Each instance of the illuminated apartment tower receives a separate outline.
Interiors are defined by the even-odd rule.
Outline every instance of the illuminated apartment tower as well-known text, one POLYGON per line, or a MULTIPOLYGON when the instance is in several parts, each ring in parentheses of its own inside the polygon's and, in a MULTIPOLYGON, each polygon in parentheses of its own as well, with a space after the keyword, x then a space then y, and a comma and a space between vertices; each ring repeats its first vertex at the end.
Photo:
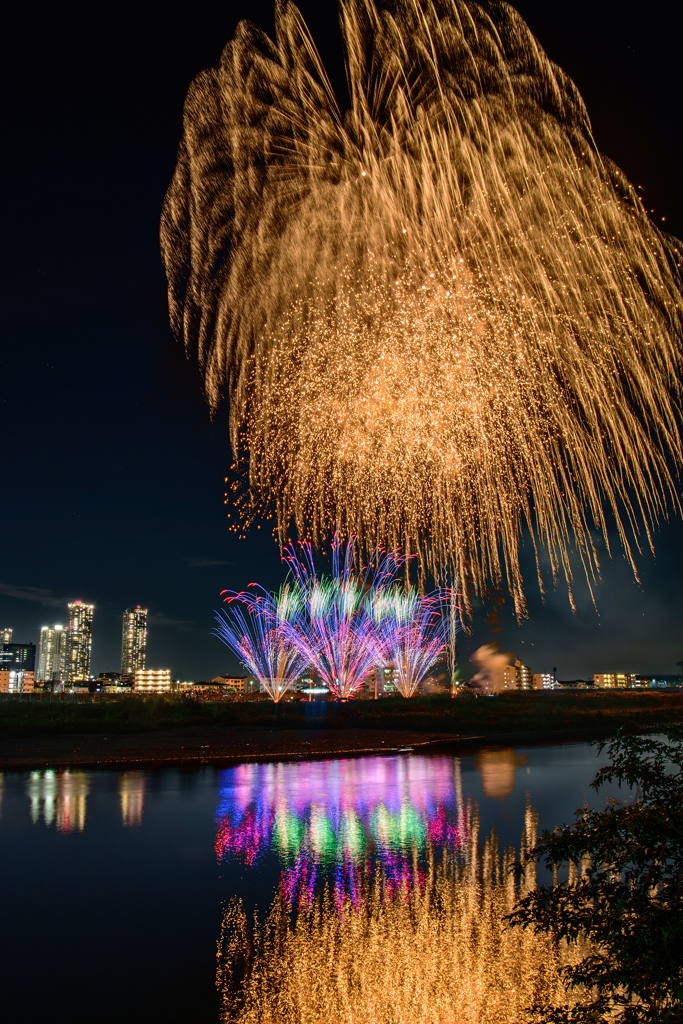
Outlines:
POLYGON ((12 628, 5 628, 0 630, 0 644, 5 643, 11 643, 12 639, 12 635, 13 631, 12 628))
POLYGON ((76 600, 68 605, 68 620, 65 655, 64 680, 70 683, 88 680, 90 676, 90 670, 92 639, 92 627, 94 606, 76 600))
POLYGON ((65 673, 66 643, 67 633, 63 625, 55 624, 51 627, 41 627, 37 679, 41 681, 59 681, 63 679, 65 673))
POLYGON ((121 676, 134 676, 136 671, 145 669, 147 627, 147 610, 137 607, 128 609, 124 612, 123 619, 121 676))

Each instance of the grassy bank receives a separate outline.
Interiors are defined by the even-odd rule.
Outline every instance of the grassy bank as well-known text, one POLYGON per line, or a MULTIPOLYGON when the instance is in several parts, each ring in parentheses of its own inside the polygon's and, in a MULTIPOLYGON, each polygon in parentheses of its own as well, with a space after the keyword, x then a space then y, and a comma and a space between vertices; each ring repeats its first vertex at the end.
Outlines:
POLYGON ((634 731, 683 722, 683 694, 641 690, 617 692, 508 692, 492 698, 434 696, 339 703, 296 701, 276 706, 269 702, 199 703, 185 698, 149 697, 122 697, 101 699, 94 703, 6 701, 0 703, 0 739, 80 733, 142 733, 207 725, 254 728, 349 728, 396 729, 492 739, 534 739, 609 735, 621 726, 634 731))

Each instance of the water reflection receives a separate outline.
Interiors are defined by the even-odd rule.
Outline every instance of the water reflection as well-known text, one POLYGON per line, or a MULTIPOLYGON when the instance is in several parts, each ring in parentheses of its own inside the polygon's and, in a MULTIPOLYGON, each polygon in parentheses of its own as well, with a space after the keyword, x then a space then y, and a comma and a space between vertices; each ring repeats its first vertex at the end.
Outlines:
POLYGON ((86 818, 86 802, 90 784, 89 776, 83 772, 64 770, 31 771, 27 788, 30 805, 31 820, 35 825, 42 819, 47 826, 55 825, 57 831, 64 833, 84 830, 86 818))
MULTIPOLYGON (((388 886, 382 873, 363 874, 354 899, 349 894, 334 902, 322 891, 296 910, 287 890, 281 888, 265 921, 248 919, 240 900, 233 900, 226 909, 219 946, 217 983, 222 999, 221 1020, 233 1024, 320 1024, 338 1020, 353 1024, 409 1022, 413 1024, 516 1024, 528 1018, 528 1008, 537 1000, 559 1004, 571 999, 563 989, 561 967, 576 959, 581 950, 559 949, 548 935, 506 928, 504 920, 520 894, 536 884, 531 874, 515 882, 512 849, 502 854, 491 836, 480 851, 476 814, 472 818, 455 856, 435 857, 436 847, 427 834, 424 878, 396 887, 388 886)), ((521 854, 536 842, 537 815, 526 806, 521 854)), ((418 857, 418 835, 411 839, 413 855, 418 857)))
POLYGON ((145 788, 145 776, 143 771, 131 771, 120 774, 118 785, 122 820, 124 826, 137 826, 142 824, 142 816, 145 788))
POLYGON ((432 759, 372 757, 361 759, 310 763, 246 764, 222 773, 216 819, 216 850, 218 858, 235 857, 251 867, 267 852, 276 853, 282 863, 281 888, 287 898, 308 905, 320 878, 333 879, 332 888, 336 902, 347 896, 357 901, 362 885, 362 874, 380 866, 386 888, 398 888, 424 875, 423 859, 431 844, 458 850, 467 840, 468 826, 463 800, 459 759, 445 757, 432 759))
POLYGON ((475 759, 475 765, 481 776, 484 794, 488 797, 496 799, 503 799, 512 793, 514 788, 516 768, 526 765, 528 756, 517 754, 513 748, 479 750, 475 759))

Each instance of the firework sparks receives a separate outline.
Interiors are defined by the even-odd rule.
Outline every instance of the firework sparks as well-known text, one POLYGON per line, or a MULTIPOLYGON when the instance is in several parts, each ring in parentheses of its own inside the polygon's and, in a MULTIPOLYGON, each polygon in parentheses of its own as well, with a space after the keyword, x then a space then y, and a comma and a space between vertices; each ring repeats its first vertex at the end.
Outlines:
POLYGON ((573 83, 544 53, 517 12, 497 0, 341 0, 351 107, 342 114, 307 28, 293 3, 276 4, 276 42, 243 21, 217 67, 200 73, 189 91, 176 171, 164 207, 161 233, 174 329, 202 366, 211 405, 229 392, 233 449, 248 469, 248 495, 242 511, 274 504, 282 544, 291 525, 318 543, 337 524, 358 535, 366 553, 380 543, 417 553, 435 577, 476 592, 504 578, 520 616, 526 610, 518 549, 525 529, 531 534, 541 588, 541 550, 571 590, 570 548, 574 545, 590 584, 599 570, 592 528, 607 536, 614 522, 630 564, 670 499, 677 503, 670 467, 680 465, 681 257, 677 242, 656 229, 623 172, 596 151, 585 106, 573 83))
POLYGON ((379 636, 372 613, 372 604, 394 583, 396 573, 405 560, 397 551, 389 553, 377 550, 366 566, 355 568, 356 539, 352 538, 345 546, 343 556, 341 539, 336 534, 332 546, 332 577, 320 577, 316 572, 311 545, 307 543, 301 545, 302 557, 298 557, 295 549, 289 545, 284 560, 289 569, 305 614, 289 620, 286 626, 290 642, 298 648, 307 663, 312 666, 331 692, 342 699, 353 697, 382 656, 378 642, 379 636))
POLYGON ((373 668, 390 665, 397 669, 398 690, 406 697, 412 696, 420 680, 447 649, 451 629, 457 627, 450 616, 443 616, 443 604, 452 597, 447 589, 422 597, 414 587, 398 587, 395 576, 407 560, 398 550, 389 553, 377 548, 367 565, 356 567, 357 541, 352 537, 344 547, 338 534, 332 544, 332 576, 318 576, 310 543, 301 544, 301 557, 290 544, 283 560, 290 570, 290 581, 274 596, 252 583, 253 591, 222 591, 228 603, 238 602, 247 608, 251 626, 238 608, 216 616, 219 625, 216 634, 237 654, 273 697, 278 700, 305 666, 314 669, 334 696, 347 699, 355 695, 373 668))
POLYGON ((282 699, 306 664, 306 659, 292 642, 287 628, 298 616, 298 601, 285 584, 275 596, 265 592, 253 595, 224 592, 229 603, 239 600, 246 608, 246 616, 240 607, 232 606, 217 613, 215 617, 218 624, 214 632, 240 659, 249 672, 253 674, 261 686, 276 703, 282 699))
POLYGON ((451 596, 437 593, 425 597, 419 594, 415 588, 405 589, 395 588, 378 593, 371 602, 371 613, 375 623, 379 661, 396 669, 394 678, 400 693, 407 698, 413 696, 420 682, 428 672, 447 652, 451 627, 450 617, 443 614, 445 602, 451 596))

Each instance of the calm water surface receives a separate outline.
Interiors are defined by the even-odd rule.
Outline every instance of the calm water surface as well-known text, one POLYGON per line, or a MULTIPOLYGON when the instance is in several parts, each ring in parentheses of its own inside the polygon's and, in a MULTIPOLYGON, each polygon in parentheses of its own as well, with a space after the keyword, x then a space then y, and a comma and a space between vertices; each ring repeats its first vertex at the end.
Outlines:
POLYGON ((494 828, 503 846, 519 844, 528 799, 538 814, 541 829, 570 821, 583 802, 602 807, 609 792, 594 793, 588 786, 607 757, 588 744, 539 748, 490 749, 466 756, 405 754, 322 761, 245 764, 225 770, 134 772, 49 771, 0 775, 0 837, 4 1020, 19 1024, 50 1020, 51 1024, 217 1022, 216 949, 225 901, 238 894, 248 909, 268 907, 279 889, 297 905, 326 883, 335 900, 353 898, 367 873, 380 871, 387 886, 397 886, 421 872, 426 850, 458 852, 466 840, 468 806, 477 806, 482 837, 494 828))

